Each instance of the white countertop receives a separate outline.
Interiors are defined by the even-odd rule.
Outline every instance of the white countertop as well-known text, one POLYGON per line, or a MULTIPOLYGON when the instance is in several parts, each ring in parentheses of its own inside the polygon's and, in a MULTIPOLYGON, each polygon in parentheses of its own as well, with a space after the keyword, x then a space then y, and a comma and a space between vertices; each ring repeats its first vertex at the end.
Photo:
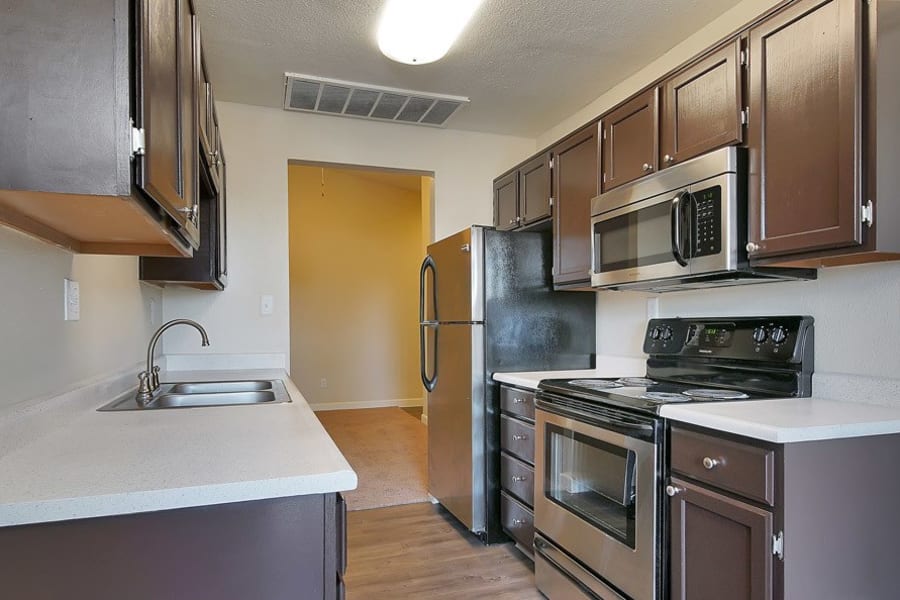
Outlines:
MULTIPOLYGON (((814 377, 814 390, 818 387, 831 391, 837 388, 846 400, 818 397, 791 399, 680 404, 669 404, 661 407, 660 415, 667 419, 776 443, 787 443, 900 433, 900 405, 886 405, 885 398, 894 396, 895 380, 871 380, 871 384, 860 383, 860 377, 828 374, 814 377), (851 383, 843 387, 838 383, 845 378, 851 383)), ((590 370, 503 373, 494 373, 493 378, 497 381, 535 390, 543 379, 640 376, 646 372, 644 360, 619 357, 598 357, 596 369, 590 370)))
POLYGON ((283 370, 229 371, 186 371, 162 374, 162 382, 247 379, 282 379, 293 402, 281 404, 136 411, 100 412, 95 411, 113 398, 86 394, 59 403, 50 401, 26 414, 0 419, 0 467, 0 526, 114 515, 289 496, 345 491, 356 488, 357 476, 319 422, 298 389, 283 370))
POLYGON ((659 414, 668 419, 776 443, 787 443, 900 433, 900 407, 892 407, 811 397, 804 398, 711 403, 701 404, 664 405, 659 414))

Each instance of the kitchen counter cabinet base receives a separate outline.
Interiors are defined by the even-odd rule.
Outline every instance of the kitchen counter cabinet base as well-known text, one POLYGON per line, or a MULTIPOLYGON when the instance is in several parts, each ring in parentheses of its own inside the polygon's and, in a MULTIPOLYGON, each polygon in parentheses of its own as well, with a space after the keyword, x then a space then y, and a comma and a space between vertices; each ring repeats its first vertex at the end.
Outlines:
POLYGON ((4 597, 37 600, 158 600, 164 598, 190 598, 194 600, 278 600, 286 598, 326 600, 336 599, 341 582, 346 528, 338 494, 320 494, 165 511, 0 528, 0 574, 4 597))

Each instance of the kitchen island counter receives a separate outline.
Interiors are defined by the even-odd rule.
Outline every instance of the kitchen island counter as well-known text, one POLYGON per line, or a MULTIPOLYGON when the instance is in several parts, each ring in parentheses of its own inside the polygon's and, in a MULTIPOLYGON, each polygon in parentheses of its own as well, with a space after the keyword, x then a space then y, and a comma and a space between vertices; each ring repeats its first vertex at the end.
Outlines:
POLYGON ((63 400, 50 400, 0 415, 0 527, 154 511, 350 490, 356 487, 358 478, 284 370, 187 371, 162 373, 163 382, 263 379, 282 379, 293 402, 281 404, 103 412, 95 410, 114 398, 101 392, 72 393, 63 400))

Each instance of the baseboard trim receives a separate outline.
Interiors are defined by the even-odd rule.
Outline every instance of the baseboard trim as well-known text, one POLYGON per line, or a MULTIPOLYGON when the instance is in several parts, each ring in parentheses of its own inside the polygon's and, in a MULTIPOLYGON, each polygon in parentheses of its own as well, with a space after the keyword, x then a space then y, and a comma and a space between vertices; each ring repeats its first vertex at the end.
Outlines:
POLYGON ((349 410, 372 408, 403 407, 415 407, 424 406, 424 398, 409 398, 407 399, 398 399, 374 401, 340 402, 314 403, 309 403, 310 408, 314 411, 349 410))

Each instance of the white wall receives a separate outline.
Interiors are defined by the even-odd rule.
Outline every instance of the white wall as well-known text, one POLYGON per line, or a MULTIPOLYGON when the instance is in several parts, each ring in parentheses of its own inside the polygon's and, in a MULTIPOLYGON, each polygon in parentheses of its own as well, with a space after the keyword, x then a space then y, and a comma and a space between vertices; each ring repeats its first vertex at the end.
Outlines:
POLYGON ((0 226, 0 323, 0 409, 31 398, 52 396, 75 388, 88 381, 106 377, 134 367, 145 358, 146 345, 155 328, 150 322, 150 301, 155 301, 158 320, 161 314, 162 296, 160 289, 138 283, 137 258, 75 255, 0 226), (63 280, 68 277, 80 282, 81 320, 68 322, 63 321, 63 280))
MULTIPOLYGON (((289 353, 288 214, 287 164, 290 159, 395 168, 431 172, 435 174, 434 207, 434 232, 437 240, 473 223, 492 223, 492 178, 535 150, 535 141, 530 139, 286 112, 282 110, 227 103, 217 104, 228 168, 229 285, 224 293, 206 293, 189 290, 166 289, 164 310, 166 318, 186 317, 196 319, 208 328, 211 344, 207 353, 289 353), (259 317, 259 294, 273 294, 276 307, 271 317, 259 317)), ((198 340, 190 331, 172 330, 163 341, 166 354, 201 353, 198 340)))

